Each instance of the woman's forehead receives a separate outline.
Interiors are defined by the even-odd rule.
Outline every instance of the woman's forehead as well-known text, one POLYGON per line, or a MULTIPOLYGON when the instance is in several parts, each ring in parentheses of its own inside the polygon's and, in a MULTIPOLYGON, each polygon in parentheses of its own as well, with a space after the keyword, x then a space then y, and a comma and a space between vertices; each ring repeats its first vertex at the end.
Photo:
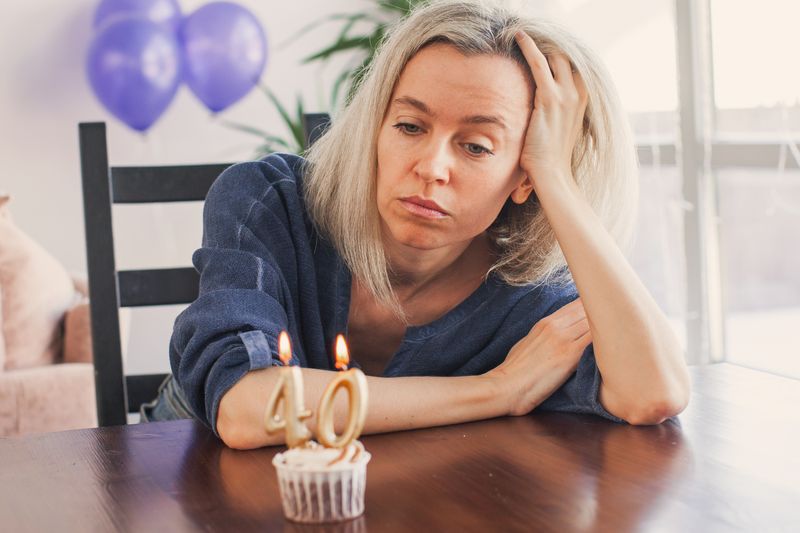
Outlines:
POLYGON ((423 48, 409 60, 403 70, 395 87, 389 107, 393 109, 409 107, 432 116, 470 113, 478 116, 499 117, 512 128, 519 121, 513 119, 522 114, 526 123, 532 97, 532 89, 520 65, 510 58, 489 54, 465 55, 452 45, 437 43, 423 48))

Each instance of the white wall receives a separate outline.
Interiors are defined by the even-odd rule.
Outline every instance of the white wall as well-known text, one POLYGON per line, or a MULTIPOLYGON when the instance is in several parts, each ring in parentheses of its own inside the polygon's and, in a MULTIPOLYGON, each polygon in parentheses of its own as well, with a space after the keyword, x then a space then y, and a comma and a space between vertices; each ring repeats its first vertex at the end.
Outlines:
MULTIPOLYGON (((110 162, 115 165, 169 164, 244 160, 251 158, 257 139, 221 126, 184 86, 166 112, 144 137, 132 131, 109 115, 99 104, 86 81, 84 62, 91 35, 92 14, 99 0, 40 1, 6 0, 0 26, 0 71, 2 78, 0 93, 0 189, 13 194, 11 208, 18 225, 55 255, 70 271, 85 272, 86 266, 77 131, 79 121, 107 121, 110 162)), ((629 108, 674 108, 674 54, 669 15, 671 0, 649 1, 646 8, 637 0, 506 0, 511 4, 522 5, 533 14, 561 20, 598 49, 608 62, 629 108), (637 42, 641 35, 631 35, 631 29, 644 27, 649 34, 658 34, 666 59, 651 51, 646 58, 637 42)), ((264 81, 284 102, 293 102, 298 91, 303 93, 309 111, 321 110, 341 61, 322 69, 316 66, 300 66, 300 59, 332 40, 337 25, 326 25, 284 48, 277 47, 309 22, 334 12, 351 12, 375 5, 369 0, 301 0, 290 2, 259 0, 237 0, 257 15, 268 33, 269 55, 264 81)), ((116 239, 126 245, 116 247, 118 268, 185 266, 200 242, 200 206, 185 205, 164 207, 119 207, 114 210, 116 239)), ((130 360, 129 371, 136 372, 167 370, 167 342, 177 308, 134 310, 129 350, 138 356, 130 360)), ((226 119, 261 126, 283 134, 281 123, 266 98, 256 91, 221 114, 226 119)), ((205 3, 199 0, 180 0, 185 14, 205 3)))

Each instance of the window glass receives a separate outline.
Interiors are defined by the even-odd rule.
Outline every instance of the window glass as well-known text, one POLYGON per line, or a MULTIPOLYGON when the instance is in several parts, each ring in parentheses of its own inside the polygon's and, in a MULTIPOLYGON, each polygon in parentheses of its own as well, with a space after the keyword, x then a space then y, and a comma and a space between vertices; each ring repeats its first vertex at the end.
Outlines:
POLYGON ((757 2, 746 0, 711 0, 713 65, 717 114, 716 120, 718 132, 724 136, 732 134, 757 138, 766 134, 786 133, 800 130, 800 70, 794 67, 793 53, 800 47, 800 33, 797 29, 797 22, 800 18, 800 3, 777 0, 761 0, 757 2))
POLYGON ((640 173, 640 200, 635 242, 630 257, 632 265, 659 305, 668 317, 685 350, 686 347, 686 288, 683 219, 682 182, 677 166, 642 166, 640 173))
POLYGON ((774 162, 761 161, 762 168, 732 168, 722 160, 715 172, 718 181, 721 255, 725 313, 726 361, 800 378, 800 351, 796 345, 795 333, 800 327, 800 218, 800 156, 796 142, 800 128, 800 70, 793 67, 789 54, 800 46, 797 22, 800 18, 800 4, 778 0, 745 1, 741 0, 711 0, 711 13, 716 110, 716 135, 718 139, 779 146, 774 162))
POLYGON ((717 172, 719 182, 721 255, 726 316, 726 361, 800 378, 800 350, 797 346, 797 332, 800 327, 800 205, 800 171, 737 169, 724 169, 717 172))

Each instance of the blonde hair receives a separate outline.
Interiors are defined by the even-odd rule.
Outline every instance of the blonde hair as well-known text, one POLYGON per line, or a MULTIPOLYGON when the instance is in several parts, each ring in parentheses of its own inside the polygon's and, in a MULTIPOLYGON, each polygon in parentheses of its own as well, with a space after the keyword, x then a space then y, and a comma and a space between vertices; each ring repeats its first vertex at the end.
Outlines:
MULTIPOLYGON (((574 70, 581 75, 588 92, 588 101, 582 132, 572 153, 572 170, 579 188, 606 228, 622 248, 629 244, 638 193, 635 147, 613 83, 598 57, 575 37, 554 23, 526 18, 496 4, 466 0, 443 0, 423 4, 394 26, 383 41, 348 106, 333 120, 331 128, 308 150, 304 192, 310 216, 323 236, 331 240, 353 275, 381 302, 403 318, 403 312, 392 289, 389 268, 382 243, 376 197, 377 137, 395 86, 406 64, 420 49, 434 42, 446 42, 466 55, 490 54, 514 59, 528 74, 529 68, 513 36, 520 29, 531 36, 545 55, 561 51, 571 62, 574 70)), ((571 279, 565 260, 552 229, 534 194, 521 206, 508 201, 488 232, 498 252, 498 261, 490 268, 508 284, 563 283, 571 279)))

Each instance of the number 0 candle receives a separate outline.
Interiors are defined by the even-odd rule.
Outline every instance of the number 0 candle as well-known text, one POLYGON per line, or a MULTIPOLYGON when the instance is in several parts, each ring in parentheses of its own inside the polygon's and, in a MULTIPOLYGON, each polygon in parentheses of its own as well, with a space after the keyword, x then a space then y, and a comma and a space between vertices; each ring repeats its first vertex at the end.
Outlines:
MULTIPOLYGON (((368 389, 365 375, 358 369, 350 369, 338 374, 336 378, 328 384, 321 398, 318 411, 318 418, 317 436, 321 443, 327 447, 336 448, 345 448, 354 440, 358 438, 365 424, 368 398, 368 389), (340 388, 344 388, 348 394, 349 405, 347 422, 344 432, 341 436, 337 436, 334 427, 333 407, 336 394, 340 388)), ((336 368, 342 370, 346 369, 349 362, 349 355, 346 344, 342 335, 338 335, 336 342, 336 368)))
POLYGON ((311 433, 303 421, 311 416, 311 412, 304 409, 302 372, 298 366, 289 366, 292 357, 289 336, 284 330, 279 337, 279 357, 285 366, 280 369, 278 380, 268 401, 265 413, 265 427, 268 434, 272 434, 282 429, 285 429, 285 440, 288 447, 292 448, 305 445, 311 437, 311 433), (281 405, 283 407, 282 418, 280 412, 281 405))

